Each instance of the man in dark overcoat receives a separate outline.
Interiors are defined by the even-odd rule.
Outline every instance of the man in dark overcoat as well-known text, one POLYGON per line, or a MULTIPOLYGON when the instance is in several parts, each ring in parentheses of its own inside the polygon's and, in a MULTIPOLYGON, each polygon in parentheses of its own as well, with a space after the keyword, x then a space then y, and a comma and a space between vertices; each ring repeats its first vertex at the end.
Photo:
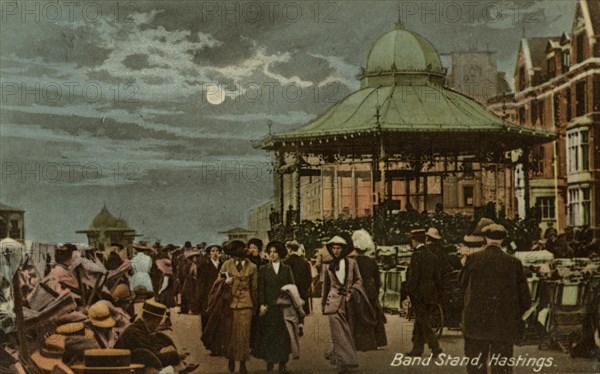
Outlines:
POLYGON ((309 301, 311 284, 312 284, 312 276, 310 263, 298 254, 298 250, 300 246, 296 241, 286 242, 286 247, 289 252, 288 258, 284 260, 285 264, 291 267, 296 286, 297 286, 300 296, 305 302, 303 308, 306 315, 310 314, 310 305, 309 301))
POLYGON ((118 339, 115 345, 116 349, 128 349, 133 352, 139 349, 148 351, 159 359, 164 367, 171 365, 175 366, 179 364, 182 359, 175 349, 167 351, 163 350, 166 347, 171 345, 169 341, 159 338, 165 335, 155 335, 156 330, 162 322, 166 314, 167 309, 165 305, 158 303, 151 298, 144 303, 141 317, 136 319, 134 323, 127 327, 118 339))
POLYGON ((408 295, 415 313, 415 320, 413 330, 413 349, 405 355, 410 356, 422 356, 425 342, 431 348, 434 358, 442 352, 436 337, 432 331, 430 319, 433 312, 437 306, 441 296, 442 287, 441 280, 441 273, 436 255, 431 252, 425 244, 426 237, 426 233, 424 229, 411 230, 411 241, 414 251, 409 264, 406 287, 408 295))
POLYGON ((512 366, 493 365, 503 358, 509 358, 513 356, 513 346, 518 337, 522 322, 522 314, 529 309, 531 302, 527 280, 521 262, 514 257, 507 254, 502 250, 501 245, 507 234, 506 228, 498 224, 490 224, 482 230, 487 244, 482 251, 471 254, 467 257, 465 265, 459 276, 460 284, 465 290, 463 317, 463 331, 465 343, 465 356, 470 357, 476 357, 480 356, 479 365, 470 365, 466 367, 469 374, 480 373, 487 373, 487 363, 489 354, 493 373, 512 373, 512 366))

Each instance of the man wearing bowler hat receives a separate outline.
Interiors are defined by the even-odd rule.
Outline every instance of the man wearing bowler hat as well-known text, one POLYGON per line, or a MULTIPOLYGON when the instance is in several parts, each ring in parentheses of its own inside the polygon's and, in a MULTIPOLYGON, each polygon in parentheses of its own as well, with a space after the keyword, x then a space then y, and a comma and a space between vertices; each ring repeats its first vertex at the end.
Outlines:
POLYGON ((465 349, 465 355, 472 358, 481 357, 478 364, 466 366, 469 374, 480 373, 487 373, 488 354, 493 374, 512 373, 512 367, 494 364, 504 358, 510 359, 513 355, 513 345, 518 336, 519 329, 522 322, 521 317, 530 307, 530 295, 527 280, 521 263, 518 259, 503 252, 501 245, 507 235, 507 231, 501 224, 489 224, 481 230, 487 245, 480 251, 467 256, 465 266, 459 276, 459 281, 465 292, 463 315, 463 329, 465 349))
POLYGON ((442 351, 436 337, 433 333, 431 327, 430 319, 434 309, 440 298, 442 289, 441 280, 441 273, 438 261, 436 255, 429 250, 425 244, 426 238, 426 231, 423 229, 416 229, 411 231, 410 236, 414 252, 411 258, 408 270, 406 286, 415 314, 415 320, 413 330, 413 349, 405 355, 410 356, 422 356, 425 342, 427 343, 432 351, 434 357, 438 356, 442 351))

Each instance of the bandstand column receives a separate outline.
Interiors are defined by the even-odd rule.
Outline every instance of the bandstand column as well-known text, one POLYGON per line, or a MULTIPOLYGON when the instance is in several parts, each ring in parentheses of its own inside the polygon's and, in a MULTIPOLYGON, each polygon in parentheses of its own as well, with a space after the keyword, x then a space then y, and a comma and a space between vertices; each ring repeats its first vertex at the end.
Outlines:
POLYGON ((530 148, 523 149, 522 159, 524 184, 524 192, 525 214, 526 218, 530 216, 530 211, 531 207, 530 202, 531 198, 530 193, 530 178, 529 173, 530 167, 529 158, 531 150, 530 148))
POLYGON ((358 202, 357 190, 356 169, 354 163, 351 167, 351 180, 352 196, 353 212, 353 216, 356 217, 358 216, 358 206, 357 208, 358 202))
POLYGON ((333 218, 336 219, 339 217, 339 201, 338 180, 338 169, 337 165, 334 165, 333 168, 332 186, 333 202, 333 218))
POLYGON ((274 180, 276 201, 278 201, 278 206, 274 207, 278 213, 280 223, 285 223, 285 219, 284 192, 284 175, 280 169, 284 163, 284 156, 283 152, 276 152, 275 157, 274 180))
POLYGON ((300 161, 300 156, 299 153, 296 157, 296 166, 295 170, 293 174, 294 188, 294 193, 295 220, 298 225, 301 221, 301 171, 302 167, 300 161))

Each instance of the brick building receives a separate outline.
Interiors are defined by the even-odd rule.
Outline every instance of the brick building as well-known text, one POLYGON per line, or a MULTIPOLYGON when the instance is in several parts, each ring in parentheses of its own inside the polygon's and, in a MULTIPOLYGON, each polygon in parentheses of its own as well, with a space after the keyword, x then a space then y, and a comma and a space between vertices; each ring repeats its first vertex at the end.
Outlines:
POLYGON ((515 86, 513 95, 504 95, 491 99, 488 104, 493 111, 522 126, 556 132, 559 138, 553 142, 529 148, 529 163, 517 169, 515 177, 515 196, 518 213, 523 215, 528 205, 535 208, 544 223, 554 222, 561 232, 566 227, 600 226, 600 144, 597 139, 600 134, 600 2, 595 0, 580 0, 577 5, 571 32, 553 37, 526 38, 521 41, 514 73, 515 86), (529 199, 524 196, 525 172, 529 175, 530 190, 529 199))

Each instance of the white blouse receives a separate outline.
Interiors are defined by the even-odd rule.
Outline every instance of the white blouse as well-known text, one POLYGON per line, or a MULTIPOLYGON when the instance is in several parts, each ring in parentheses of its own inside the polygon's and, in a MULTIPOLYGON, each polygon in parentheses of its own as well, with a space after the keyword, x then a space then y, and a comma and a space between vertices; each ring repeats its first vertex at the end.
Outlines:
POLYGON ((339 270, 336 270, 335 272, 337 279, 341 282, 339 283, 343 284, 345 283, 346 267, 346 263, 345 259, 341 259, 339 263, 339 270))

